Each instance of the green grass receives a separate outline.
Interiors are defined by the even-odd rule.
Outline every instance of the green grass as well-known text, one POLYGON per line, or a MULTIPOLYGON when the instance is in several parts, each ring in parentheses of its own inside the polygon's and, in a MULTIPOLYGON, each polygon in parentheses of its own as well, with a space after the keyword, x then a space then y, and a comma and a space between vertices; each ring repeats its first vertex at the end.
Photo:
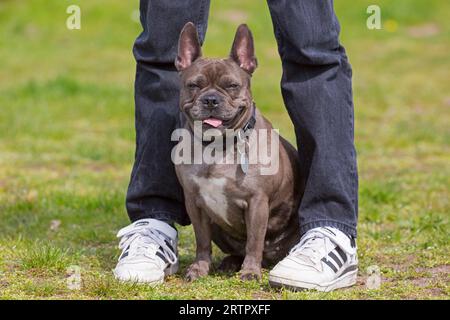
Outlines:
MULTIPOLYGON (((133 91, 134 63, 130 48, 141 27, 132 18, 139 1, 113 1, 7 0, 0 3, 0 299, 175 299, 180 298, 235 299, 448 299, 450 294, 449 228, 450 144, 450 86, 448 80, 450 41, 450 4, 440 0, 353 1, 337 0, 336 7, 342 26, 342 37, 353 66, 356 121, 356 142, 359 155, 360 183, 359 253, 360 271, 358 283, 355 287, 330 293, 280 291, 268 288, 266 270, 261 282, 241 282, 236 275, 213 274, 193 283, 185 283, 182 274, 193 258, 195 244, 191 227, 180 228, 181 274, 169 277, 165 285, 154 288, 143 285, 117 283, 110 274, 119 254, 115 232, 128 223, 124 207, 124 198, 134 154, 134 118, 133 91), (77 2, 82 7, 82 30, 69 32, 65 27, 66 6, 77 2), (366 7, 373 3, 381 5, 384 26, 382 30, 371 31, 366 28, 366 7), (66 284, 68 266, 81 266, 83 283, 81 290, 69 290, 66 284), (378 265, 382 273, 381 289, 369 290, 365 286, 367 267, 378 265)), ((254 95, 258 105, 284 136, 293 141, 293 131, 279 92, 280 66, 268 11, 263 1, 255 0, 213 1, 205 49, 207 55, 222 56, 228 53, 235 26, 246 21, 254 32, 260 65, 254 77, 254 95)), ((222 255, 215 248, 215 264, 222 255)))

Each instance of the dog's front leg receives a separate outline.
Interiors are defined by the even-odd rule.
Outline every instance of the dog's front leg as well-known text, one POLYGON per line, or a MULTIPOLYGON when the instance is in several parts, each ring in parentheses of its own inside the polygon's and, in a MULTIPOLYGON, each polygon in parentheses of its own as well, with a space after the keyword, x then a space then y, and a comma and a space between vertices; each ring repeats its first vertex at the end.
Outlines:
POLYGON ((247 234, 246 249, 246 255, 240 273, 240 278, 244 280, 261 279, 261 265, 263 254, 265 237, 267 228, 269 213, 268 197, 264 194, 260 194, 251 198, 245 217, 247 234))
MULTIPOLYGON (((196 240, 196 259, 189 267, 186 273, 186 278, 188 281, 192 281, 209 273, 211 262, 211 255, 212 251, 211 242, 211 223, 210 219, 206 214, 202 214, 201 210, 192 201, 186 201, 186 208, 193 226, 196 240)), ((195 197, 185 197, 185 199, 195 199, 195 197)))

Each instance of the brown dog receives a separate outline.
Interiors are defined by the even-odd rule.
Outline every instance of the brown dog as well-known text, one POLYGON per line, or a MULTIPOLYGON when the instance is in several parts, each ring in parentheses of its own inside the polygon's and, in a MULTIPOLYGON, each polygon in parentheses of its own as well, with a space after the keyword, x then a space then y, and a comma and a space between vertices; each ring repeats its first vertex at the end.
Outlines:
MULTIPOLYGON (((211 241, 215 242, 221 250, 230 255, 222 261, 220 268, 226 271, 240 271, 242 279, 259 279, 261 275, 261 265, 272 264, 284 257, 292 246, 299 241, 298 215, 297 210, 303 188, 303 184, 299 176, 297 151, 284 139, 276 135, 279 140, 278 170, 272 175, 261 175, 261 163, 248 163, 246 156, 262 144, 260 140, 233 137, 230 150, 236 154, 241 156, 241 163, 207 164, 176 164, 176 170, 178 178, 183 187, 187 211, 193 224, 196 240, 196 259, 188 269, 186 276, 189 281, 208 274, 211 263, 211 241)), ((257 66, 252 35, 246 24, 238 27, 230 55, 227 59, 207 59, 201 57, 201 49, 196 29, 192 23, 187 23, 180 34, 178 55, 175 65, 180 73, 181 81, 180 107, 186 121, 186 126, 194 141, 194 121, 200 121, 202 130, 213 129, 224 135, 228 129, 238 130, 242 133, 256 134, 261 129, 271 130, 272 126, 255 108, 252 98, 250 87, 251 76, 257 66)), ((267 144, 268 149, 274 137, 268 135, 267 144)))

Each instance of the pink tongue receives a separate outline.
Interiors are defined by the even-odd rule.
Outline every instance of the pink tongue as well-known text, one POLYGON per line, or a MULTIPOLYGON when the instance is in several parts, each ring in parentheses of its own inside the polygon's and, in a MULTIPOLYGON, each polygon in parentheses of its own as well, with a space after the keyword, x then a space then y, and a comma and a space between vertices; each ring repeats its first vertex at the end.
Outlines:
POLYGON ((222 123, 222 120, 217 119, 213 118, 209 118, 204 120, 203 119, 203 123, 209 124, 210 125, 215 128, 219 127, 222 123))

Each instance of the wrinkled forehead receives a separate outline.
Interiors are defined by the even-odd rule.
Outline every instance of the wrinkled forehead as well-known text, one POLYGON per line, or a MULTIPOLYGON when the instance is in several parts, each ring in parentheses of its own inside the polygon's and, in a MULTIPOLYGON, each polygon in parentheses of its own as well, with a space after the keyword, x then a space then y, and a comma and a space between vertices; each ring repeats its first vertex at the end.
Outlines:
POLYGON ((183 76, 184 80, 201 80, 205 81, 209 83, 213 83, 217 82, 222 79, 226 78, 232 80, 238 81, 242 81, 248 76, 235 62, 228 59, 208 59, 200 58, 194 62, 183 76))

